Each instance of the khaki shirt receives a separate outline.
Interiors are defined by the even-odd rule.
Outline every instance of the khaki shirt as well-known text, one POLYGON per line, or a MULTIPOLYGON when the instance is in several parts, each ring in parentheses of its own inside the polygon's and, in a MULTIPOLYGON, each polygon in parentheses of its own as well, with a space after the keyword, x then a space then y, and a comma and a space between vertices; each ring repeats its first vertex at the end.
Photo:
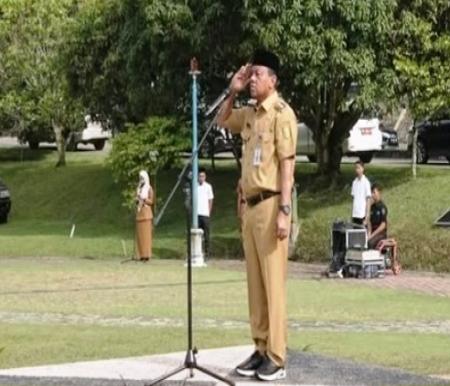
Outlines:
POLYGON ((267 190, 280 192, 281 188, 280 160, 296 156, 297 124, 295 114, 288 104, 274 92, 258 106, 248 106, 238 109, 233 109, 231 114, 223 125, 234 133, 241 133, 243 144, 242 167, 242 189, 246 197, 250 197, 263 191, 267 190))

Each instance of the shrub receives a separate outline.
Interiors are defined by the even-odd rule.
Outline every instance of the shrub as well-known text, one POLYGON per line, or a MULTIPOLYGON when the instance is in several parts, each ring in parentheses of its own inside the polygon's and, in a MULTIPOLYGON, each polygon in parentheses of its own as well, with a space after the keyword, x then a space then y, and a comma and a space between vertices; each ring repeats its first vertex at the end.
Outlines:
POLYGON ((132 207, 134 200, 134 192, 138 179, 138 174, 140 170, 146 170, 150 176, 154 176, 159 170, 169 168, 173 166, 177 163, 179 153, 189 146, 189 142, 185 126, 172 117, 152 117, 143 123, 127 125, 127 131, 118 135, 113 141, 113 145, 112 150, 108 158, 108 163, 112 169, 113 175, 116 181, 123 186, 123 193, 126 200, 126 205, 132 207))

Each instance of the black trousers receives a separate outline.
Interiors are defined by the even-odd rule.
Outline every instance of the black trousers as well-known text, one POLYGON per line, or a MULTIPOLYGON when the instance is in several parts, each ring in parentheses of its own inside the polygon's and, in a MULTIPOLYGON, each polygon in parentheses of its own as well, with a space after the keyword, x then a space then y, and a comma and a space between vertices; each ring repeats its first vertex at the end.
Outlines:
POLYGON ((200 216, 199 214, 198 218, 198 222, 199 228, 203 230, 204 250, 206 255, 208 255, 210 251, 210 218, 207 216, 200 216))
POLYGON ((354 217, 353 216, 352 221, 354 224, 363 225, 364 218, 358 218, 354 217))
POLYGON ((368 241, 368 248, 371 249, 375 249, 377 245, 379 242, 380 241, 387 238, 387 233, 385 232, 381 232, 381 233, 377 235, 369 240, 368 241))

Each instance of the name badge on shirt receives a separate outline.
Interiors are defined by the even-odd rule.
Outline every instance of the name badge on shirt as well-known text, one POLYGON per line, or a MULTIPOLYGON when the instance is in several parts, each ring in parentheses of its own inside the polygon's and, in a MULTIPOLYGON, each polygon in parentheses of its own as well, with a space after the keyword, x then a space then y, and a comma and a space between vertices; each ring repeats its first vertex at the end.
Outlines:
POLYGON ((261 145, 259 144, 258 143, 254 150, 253 159, 253 166, 260 166, 261 162, 262 152, 261 145))

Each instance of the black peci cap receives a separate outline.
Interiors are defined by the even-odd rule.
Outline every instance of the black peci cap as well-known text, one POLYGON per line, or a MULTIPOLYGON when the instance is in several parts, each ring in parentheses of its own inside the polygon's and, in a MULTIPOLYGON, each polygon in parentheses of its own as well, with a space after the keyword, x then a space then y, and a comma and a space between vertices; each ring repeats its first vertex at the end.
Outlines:
POLYGON ((276 73, 278 73, 280 65, 279 59, 277 55, 272 52, 269 51, 264 49, 258 49, 254 51, 252 62, 253 65, 261 65, 267 67, 271 69, 276 73))

